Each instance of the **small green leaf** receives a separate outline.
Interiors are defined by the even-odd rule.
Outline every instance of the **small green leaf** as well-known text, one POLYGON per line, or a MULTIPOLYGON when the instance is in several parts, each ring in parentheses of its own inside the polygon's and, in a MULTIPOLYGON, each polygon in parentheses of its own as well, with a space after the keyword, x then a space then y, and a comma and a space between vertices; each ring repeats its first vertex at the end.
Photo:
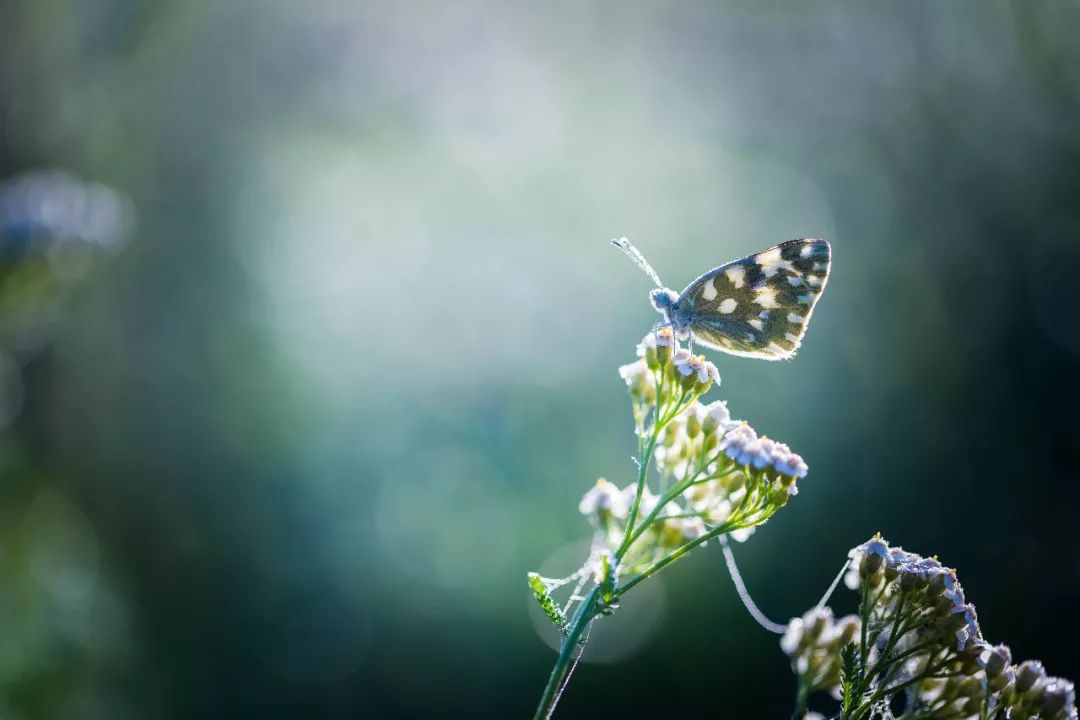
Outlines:
POLYGON ((565 632, 566 618, 554 602, 548 593, 546 587, 538 574, 531 571, 528 575, 528 583, 534 595, 544 612, 551 621, 561 632, 565 632))
POLYGON ((858 650, 854 643, 848 643, 841 651, 841 668, 842 708, 845 718, 847 713, 854 709, 857 700, 855 696, 856 690, 861 681, 862 671, 860 663, 858 650))
POLYGON ((600 609, 602 614, 607 615, 611 615, 619 607, 615 590, 616 575, 615 570, 610 561, 610 556, 605 552, 601 557, 601 573, 599 589, 600 591, 600 609))
POLYGON ((605 603, 609 603, 614 600, 614 576, 613 569, 610 563, 610 556, 605 552, 601 557, 601 585, 600 583, 601 598, 605 603))

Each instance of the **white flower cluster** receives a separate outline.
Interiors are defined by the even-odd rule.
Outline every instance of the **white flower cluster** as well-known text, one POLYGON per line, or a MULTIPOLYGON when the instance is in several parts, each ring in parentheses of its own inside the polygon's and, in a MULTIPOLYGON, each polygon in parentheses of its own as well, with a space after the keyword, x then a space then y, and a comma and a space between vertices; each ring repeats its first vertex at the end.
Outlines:
POLYGON ((721 446, 727 456, 740 465, 750 465, 759 471, 771 467, 779 474, 796 478, 804 478, 808 471, 808 467, 801 456, 793 452, 786 444, 777 442, 766 437, 760 437, 749 425, 743 424, 735 428, 725 436, 721 446))
POLYGON ((740 542, 797 493, 796 481, 807 474, 807 464, 786 445, 758 435, 747 423, 733 420, 725 402, 702 403, 697 398, 720 380, 715 365, 676 346, 669 327, 647 335, 637 347, 638 360, 619 369, 634 402, 639 437, 660 474, 657 493, 643 485, 636 516, 632 508, 639 489, 634 482, 621 489, 602 479, 582 498, 578 510, 590 517, 609 551, 619 547, 627 535, 627 524, 633 517, 632 539, 619 563, 622 571, 650 562, 718 528, 740 542))
POLYGON ((873 589, 880 589, 879 610, 883 616, 891 615, 902 599, 909 612, 917 611, 936 620, 921 628, 910 641, 923 640, 935 631, 943 634, 957 653, 965 650, 982 639, 974 606, 966 602, 965 595, 954 570, 943 566, 936 558, 925 558, 897 547, 890 548, 882 538, 875 537, 852 550, 849 555, 853 560, 846 577, 847 587, 858 588, 861 579, 867 579, 873 589))
POLYGON ((812 608, 800 618, 795 618, 790 621, 780 643, 783 652, 791 658, 792 668, 799 680, 800 686, 807 693, 823 690, 835 690, 841 682, 841 651, 844 646, 852 642, 858 637, 861 625, 858 616, 849 615, 835 621, 829 607, 812 608))
POLYGON ((715 365, 700 355, 692 355, 687 349, 675 349, 675 341, 670 328, 662 328, 654 333, 647 334, 637 346, 638 361, 619 367, 619 374, 627 383, 635 400, 647 403, 655 402, 658 385, 663 385, 666 392, 661 401, 670 400, 677 396, 676 390, 699 395, 705 392, 715 383, 720 381, 719 373, 715 365))
POLYGON ((673 362, 677 373, 680 378, 686 378, 688 383, 695 381, 700 385, 706 385, 712 382, 718 383, 720 379, 718 371, 715 365, 700 355, 693 355, 688 349, 678 349, 673 356, 673 362))
POLYGON ((1032 660, 1013 667, 1010 650, 1004 645, 992 646, 983 639, 974 606, 967 601, 955 571, 942 565, 936 558, 927 558, 888 545, 879 535, 850 551, 852 561, 846 580, 848 587, 861 590, 867 600, 862 620, 869 630, 868 670, 879 677, 879 694, 898 684, 911 684, 906 712, 919 717, 952 718, 1076 720, 1075 693, 1072 682, 1047 676, 1041 664, 1032 660))
MULTIPOLYGON (((610 545, 614 546, 621 540, 636 491, 636 484, 630 484, 620 489, 602 477, 582 498, 579 504, 579 511, 590 518, 598 529, 605 532, 610 545)), ((687 540, 695 538, 705 533, 706 529, 702 516, 687 516, 684 507, 677 501, 671 500, 657 513, 654 530, 644 536, 637 544, 641 550, 645 545, 659 549, 677 547, 687 540)), ((639 517, 647 517, 655 511, 661 498, 644 487, 639 509, 639 517)))

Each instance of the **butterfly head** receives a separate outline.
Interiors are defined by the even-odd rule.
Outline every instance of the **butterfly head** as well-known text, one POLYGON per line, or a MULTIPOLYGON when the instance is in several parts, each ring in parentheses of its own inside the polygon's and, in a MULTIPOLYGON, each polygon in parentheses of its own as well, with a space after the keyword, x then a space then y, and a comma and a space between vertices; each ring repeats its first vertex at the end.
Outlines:
POLYGON ((666 288, 652 290, 650 293, 650 299, 655 309, 668 318, 671 311, 678 303, 679 295, 673 290, 666 288))

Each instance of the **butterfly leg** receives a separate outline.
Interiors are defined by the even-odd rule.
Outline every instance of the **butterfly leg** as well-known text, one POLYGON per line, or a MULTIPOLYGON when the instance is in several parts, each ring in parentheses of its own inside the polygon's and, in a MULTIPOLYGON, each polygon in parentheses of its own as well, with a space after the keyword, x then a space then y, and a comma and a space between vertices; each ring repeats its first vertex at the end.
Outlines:
POLYGON ((652 329, 653 336, 656 336, 660 330, 666 327, 671 327, 673 331, 672 335, 673 339, 673 351, 678 349, 678 340, 674 336, 674 327, 672 322, 659 322, 654 325, 652 329))

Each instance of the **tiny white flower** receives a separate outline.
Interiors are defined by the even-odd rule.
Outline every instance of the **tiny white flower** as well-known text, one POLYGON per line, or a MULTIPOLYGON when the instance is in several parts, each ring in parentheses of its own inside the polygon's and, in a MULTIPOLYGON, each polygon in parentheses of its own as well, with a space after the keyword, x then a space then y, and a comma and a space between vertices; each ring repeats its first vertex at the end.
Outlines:
POLYGON ((1020 664, 1017 668, 1015 685, 1017 692, 1022 694, 1027 692, 1037 685, 1043 683, 1046 678, 1046 672, 1041 662, 1034 660, 1028 660, 1020 664))
POLYGON ((652 376, 642 359, 635 362, 623 365, 618 368, 618 374, 629 386, 638 376, 643 375, 652 376))
POLYGON ((797 454, 793 453, 784 444, 783 448, 787 452, 774 460, 774 466, 779 473, 797 478, 804 478, 808 472, 808 466, 804 461, 802 457, 797 454))
POLYGON ((803 620, 800 618, 794 618, 787 624, 787 628, 780 642, 782 651, 787 655, 792 656, 796 651, 800 645, 803 633, 803 620))
POLYGON ((722 401, 716 401, 708 405, 702 406, 703 413, 702 422, 704 432, 709 433, 718 432, 725 433, 741 423, 733 421, 726 403, 722 401))
POLYGON ((1076 709, 1076 695, 1073 683, 1063 678, 1048 678, 1042 692, 1041 705, 1042 717, 1051 718, 1064 718, 1068 720, 1075 720, 1077 716, 1076 709))
POLYGON ((601 477, 592 489, 583 496, 579 504, 579 512, 588 516, 601 516, 608 515, 620 518, 625 518, 628 512, 628 507, 625 502, 623 493, 613 484, 601 477))
POLYGON ((653 335, 655 344, 659 346, 673 347, 675 342, 673 332, 670 326, 666 326, 657 330, 653 335))
POLYGON ((657 343, 656 336, 652 333, 648 333, 636 347, 636 353, 638 357, 644 359, 650 350, 655 350, 657 343))

